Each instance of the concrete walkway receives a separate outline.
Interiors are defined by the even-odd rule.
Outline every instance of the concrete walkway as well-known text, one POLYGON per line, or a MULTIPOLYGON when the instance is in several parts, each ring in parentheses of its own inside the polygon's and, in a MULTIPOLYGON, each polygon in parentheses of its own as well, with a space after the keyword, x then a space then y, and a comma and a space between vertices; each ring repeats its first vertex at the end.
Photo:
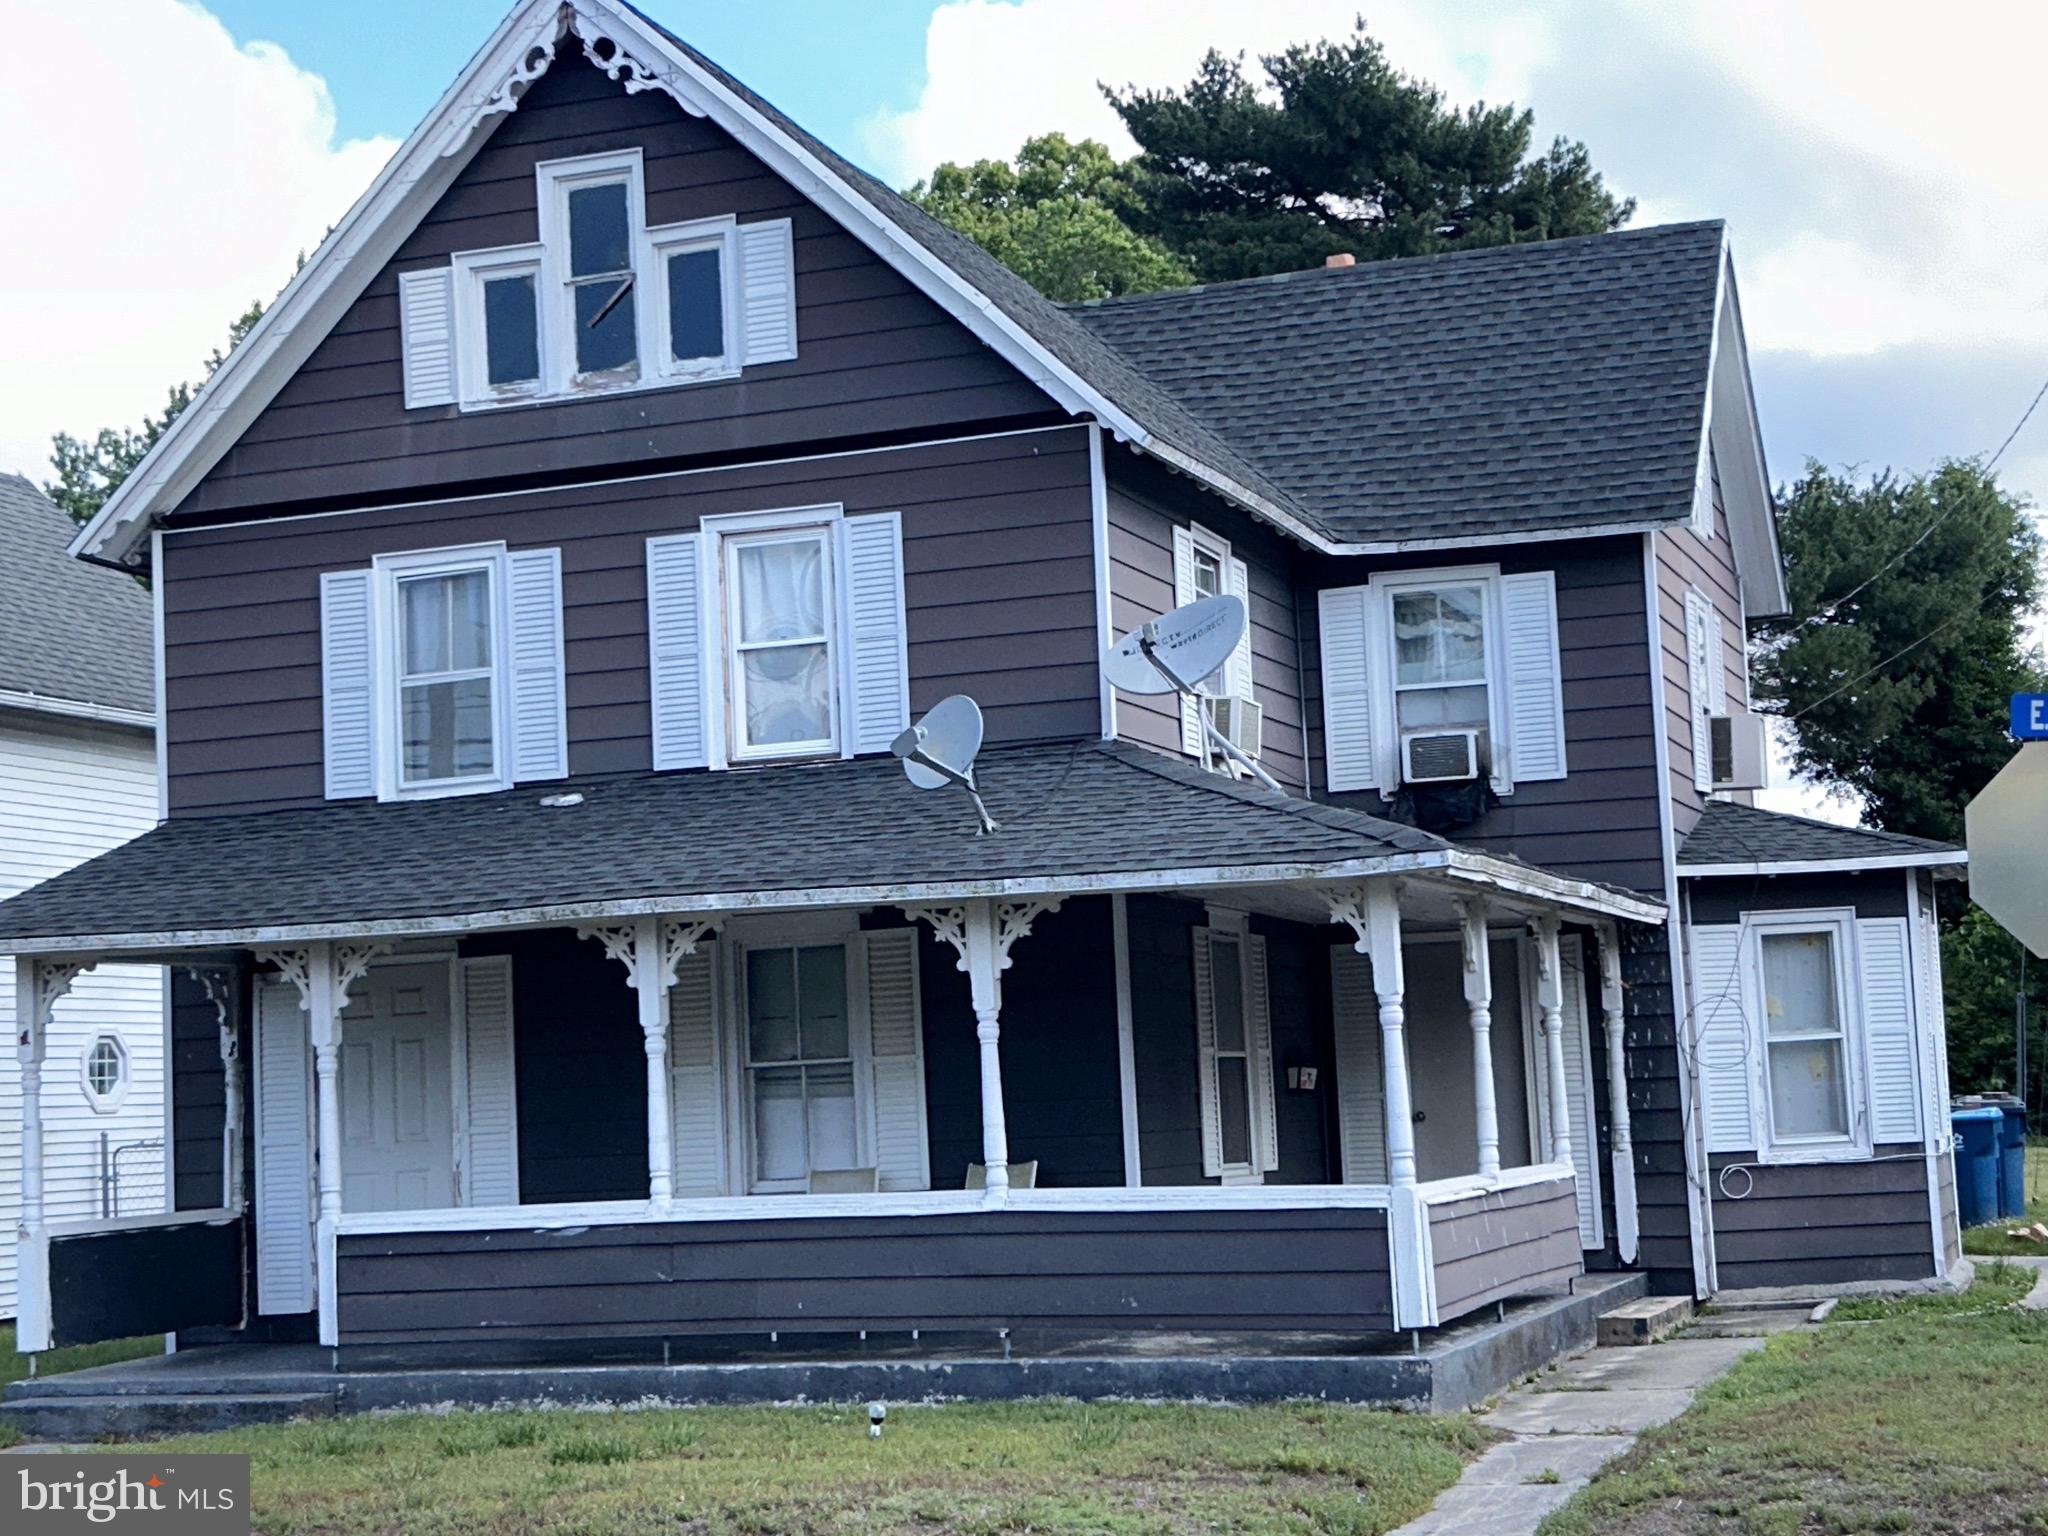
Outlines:
POLYGON ((1392 1536, 1528 1536, 1609 1460, 1631 1448, 1638 1433, 1677 1416, 1689 1406, 1697 1390, 1725 1372, 1744 1354, 1763 1345, 1761 1336, 1679 1338, 1650 1346, 1600 1347, 1509 1393, 1479 1421, 1511 1436, 1473 1463, 1427 1514, 1400 1528, 1392 1536))

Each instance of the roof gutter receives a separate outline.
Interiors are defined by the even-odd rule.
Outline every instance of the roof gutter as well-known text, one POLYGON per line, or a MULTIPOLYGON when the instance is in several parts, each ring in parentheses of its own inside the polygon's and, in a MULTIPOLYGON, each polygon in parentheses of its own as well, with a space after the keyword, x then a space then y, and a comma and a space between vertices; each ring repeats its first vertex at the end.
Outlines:
POLYGON ((154 712, 55 697, 33 692, 0 689, 0 710, 13 710, 64 718, 91 721, 148 731, 155 728, 154 712))
POLYGON ((1847 873, 1964 866, 1968 861, 1968 851, 1955 849, 1861 857, 1772 861, 1736 862, 1677 866, 1677 874, 1683 878, 1742 877, 1746 878, 1818 873, 1847 873))

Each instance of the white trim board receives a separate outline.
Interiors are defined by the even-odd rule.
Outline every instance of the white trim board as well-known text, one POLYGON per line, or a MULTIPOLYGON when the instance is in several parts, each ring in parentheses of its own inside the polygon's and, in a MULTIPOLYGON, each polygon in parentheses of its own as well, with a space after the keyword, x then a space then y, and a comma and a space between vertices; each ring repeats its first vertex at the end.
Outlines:
POLYGON ((159 951, 299 943, 327 939, 449 935, 494 928, 561 926, 613 917, 800 910, 813 908, 928 903, 983 896, 1064 895, 1357 881, 1379 876, 1436 874, 1535 903, 1567 906, 1634 922, 1659 922, 1666 916, 1661 904, 1490 857, 1460 850, 1315 863, 1227 866, 791 890, 702 893, 362 921, 10 938, 0 938, 0 951, 13 954, 151 955, 159 951))
POLYGON ((1755 877, 1816 873, 1849 873, 1960 866, 1968 863, 1966 850, 1957 849, 1864 857, 1691 865, 1678 864, 1675 871, 1680 878, 1755 877))
POLYGON ((65 699, 31 692, 0 689, 0 710, 16 711, 111 725, 143 731, 155 732, 157 717, 153 712, 65 699))

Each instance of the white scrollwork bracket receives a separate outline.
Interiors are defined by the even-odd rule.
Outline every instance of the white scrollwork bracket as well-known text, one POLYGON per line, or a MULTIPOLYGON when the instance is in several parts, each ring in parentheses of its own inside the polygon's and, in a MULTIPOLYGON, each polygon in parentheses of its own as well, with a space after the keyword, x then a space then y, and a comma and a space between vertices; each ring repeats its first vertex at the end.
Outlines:
MULTIPOLYGON (((1047 912, 1059 910, 1064 897, 1046 896, 992 902, 991 916, 995 972, 1009 969, 1014 945, 1029 934, 1036 919, 1047 912)), ((905 906, 901 909, 910 920, 929 923, 935 940, 949 944, 958 955, 957 969, 970 971, 968 907, 964 904, 936 906, 905 906)))
POLYGON ((55 1004, 69 992, 77 977, 90 967, 88 962, 24 958, 16 963, 32 968, 32 1017, 18 1021, 17 1048, 22 1051, 39 1050, 55 1004))
MULTIPOLYGON (((682 960, 695 952, 700 944, 723 924, 723 914, 702 917, 663 917, 658 922, 659 963, 663 988, 674 986, 682 960)), ((575 929, 580 938, 599 941, 607 955, 627 969, 629 986, 639 987, 639 951, 642 927, 641 923, 584 925, 575 929)))

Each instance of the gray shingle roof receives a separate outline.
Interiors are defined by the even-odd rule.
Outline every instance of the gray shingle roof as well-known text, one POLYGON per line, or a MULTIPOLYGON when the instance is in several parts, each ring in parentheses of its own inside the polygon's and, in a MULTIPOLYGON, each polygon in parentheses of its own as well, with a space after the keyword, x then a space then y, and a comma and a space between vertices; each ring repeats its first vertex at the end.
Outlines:
POLYGON ((1712 801, 1681 847, 1677 862, 1682 872, 1688 866, 1760 865, 1866 859, 1923 858, 1931 862, 1963 852, 1952 844, 1874 829, 1843 826, 1723 801, 1712 801))
POLYGON ((354 802, 252 815, 173 819, 117 849, 0 904, 0 946, 10 939, 177 933, 463 917, 487 912, 702 897, 740 891, 769 893, 1301 862, 1318 863, 1448 851, 1450 844, 1409 827, 1239 784, 1131 744, 1096 742, 986 752, 978 774, 1000 834, 980 838, 964 797, 915 791, 891 757, 718 773, 649 774, 519 789, 486 796, 382 804, 354 802), (576 789, 586 798, 573 808, 545 808, 541 799, 576 789))
POLYGON ((1360 542, 1477 536, 1683 518, 1690 512, 1709 363, 1723 230, 1715 221, 1285 275, 1073 307, 1070 312, 1287 494, 1311 521, 1341 539, 1360 542))
POLYGON ((76 529, 68 517, 23 476, 0 473, 0 690, 37 695, 57 701, 148 712, 154 710, 152 614, 149 594, 130 577, 72 559, 66 547, 76 529))

